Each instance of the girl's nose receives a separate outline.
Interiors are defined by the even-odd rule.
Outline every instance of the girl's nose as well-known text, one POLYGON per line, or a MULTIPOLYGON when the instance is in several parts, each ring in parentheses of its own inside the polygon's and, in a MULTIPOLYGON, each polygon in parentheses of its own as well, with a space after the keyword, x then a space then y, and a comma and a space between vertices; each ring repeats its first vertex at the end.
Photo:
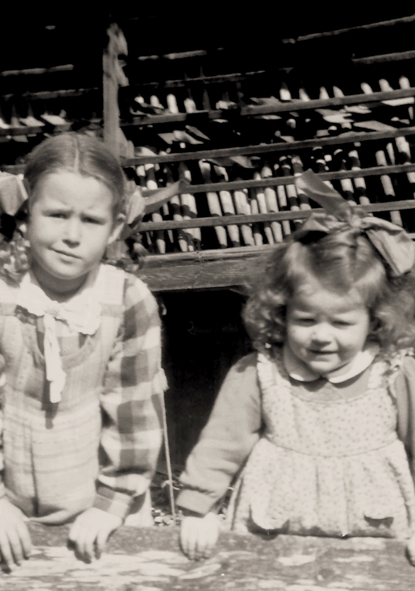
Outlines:
POLYGON ((313 327, 312 335, 312 339, 314 342, 323 343, 329 343, 331 340, 330 332, 328 326, 324 324, 318 324, 313 327))
POLYGON ((65 225, 63 240, 68 243, 72 245, 80 243, 82 230, 80 221, 75 218, 70 218, 65 225))

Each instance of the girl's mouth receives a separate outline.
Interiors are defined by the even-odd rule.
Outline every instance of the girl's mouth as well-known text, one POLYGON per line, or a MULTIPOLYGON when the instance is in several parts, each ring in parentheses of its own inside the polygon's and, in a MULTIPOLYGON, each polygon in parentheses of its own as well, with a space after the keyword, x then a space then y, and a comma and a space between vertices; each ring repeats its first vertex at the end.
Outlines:
POLYGON ((55 250, 56 253, 61 256, 68 258, 78 259, 79 257, 72 253, 65 252, 61 251, 55 250))

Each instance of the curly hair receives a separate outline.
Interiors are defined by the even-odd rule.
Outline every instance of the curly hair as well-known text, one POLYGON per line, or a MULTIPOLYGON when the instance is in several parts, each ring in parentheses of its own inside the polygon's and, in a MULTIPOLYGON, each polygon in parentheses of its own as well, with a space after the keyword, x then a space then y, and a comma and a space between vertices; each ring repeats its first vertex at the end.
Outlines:
POLYGON ((247 331, 257 348, 284 342, 286 334, 286 312, 288 303, 299 288, 312 280, 323 288, 338 294, 349 294, 352 290, 356 290, 369 310, 371 322, 368 338, 377 341, 384 350, 393 350, 415 345, 415 269, 399 277, 392 277, 387 264, 374 248, 364 233, 358 228, 349 227, 345 230, 311 236, 303 240, 297 239, 295 232, 289 241, 278 245, 264 261, 259 274, 250 288, 250 296, 243 312, 243 318, 247 331))

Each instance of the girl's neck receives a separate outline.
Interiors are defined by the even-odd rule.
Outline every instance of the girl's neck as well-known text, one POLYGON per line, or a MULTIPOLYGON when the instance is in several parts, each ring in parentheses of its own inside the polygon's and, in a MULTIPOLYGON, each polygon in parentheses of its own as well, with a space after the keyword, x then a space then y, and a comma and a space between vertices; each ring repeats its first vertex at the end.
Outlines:
POLYGON ((89 274, 69 281, 62 280, 55 278, 44 272, 42 268, 33 261, 31 268, 33 274, 37 282, 48 297, 53 300, 60 303, 67 301, 73 297, 83 286, 89 274))

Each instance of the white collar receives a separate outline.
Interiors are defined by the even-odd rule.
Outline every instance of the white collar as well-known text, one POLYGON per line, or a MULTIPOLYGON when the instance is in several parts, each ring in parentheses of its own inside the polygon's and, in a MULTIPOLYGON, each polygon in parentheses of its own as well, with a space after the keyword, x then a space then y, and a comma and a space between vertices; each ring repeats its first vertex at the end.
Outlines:
POLYGON ((58 302, 48 297, 43 290, 32 273, 26 273, 21 282, 15 303, 37 317, 43 317, 44 323, 44 350, 46 378, 49 383, 49 396, 52 403, 59 403, 65 383, 66 375, 62 367, 59 343, 57 339, 55 321, 58 320, 66 322, 71 331, 87 335, 92 335, 96 333, 100 325, 101 319, 101 310, 100 297, 105 279, 105 265, 101 265, 90 273, 81 289, 76 294, 66 301, 58 302))
POLYGON ((71 331, 90 335, 95 334, 99 327, 101 315, 100 294, 100 289, 105 271, 105 266, 101 265, 90 273, 82 287, 68 300, 59 302, 47 296, 37 281, 32 272, 27 272, 21 281, 16 303, 20 306, 36 316, 41 317, 48 314, 59 320, 66 322, 71 331))
POLYGON ((333 371, 321 376, 313 372, 302 363, 291 351, 289 347, 285 345, 283 351, 283 360, 285 368, 290 376, 298 381, 307 382, 314 381, 321 377, 323 377, 332 383, 341 383, 359 375, 371 365, 379 350, 379 346, 377 343, 367 342, 363 350, 358 353, 344 368, 339 376, 338 370, 333 371))

